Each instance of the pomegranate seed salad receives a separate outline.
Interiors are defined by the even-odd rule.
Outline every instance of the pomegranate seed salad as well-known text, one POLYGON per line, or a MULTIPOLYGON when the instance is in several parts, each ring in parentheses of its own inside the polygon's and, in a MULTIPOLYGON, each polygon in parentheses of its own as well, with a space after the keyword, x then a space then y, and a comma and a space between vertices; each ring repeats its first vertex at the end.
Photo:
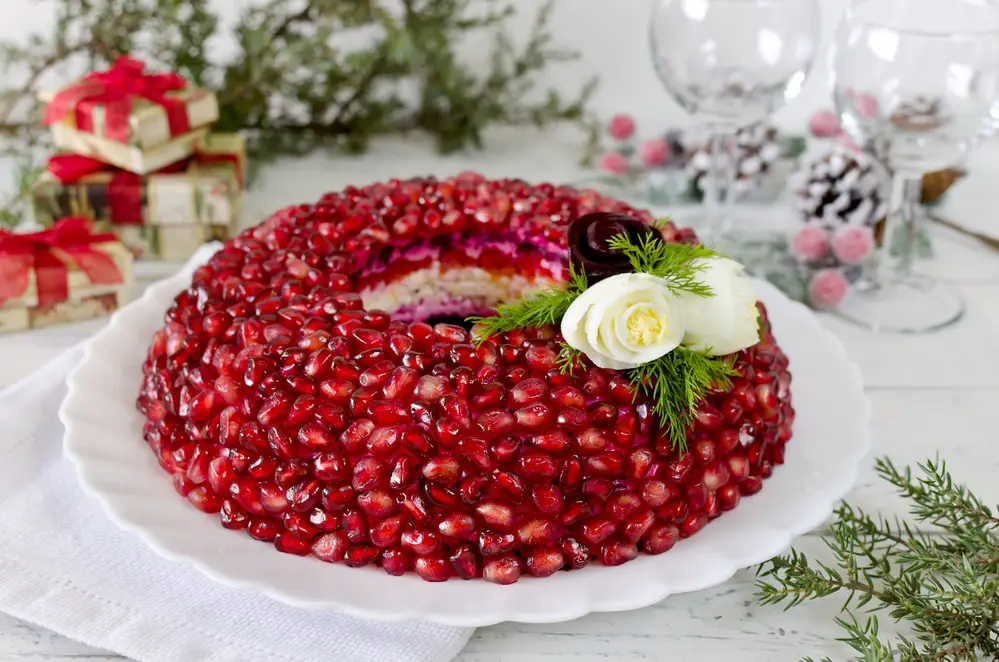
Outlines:
POLYGON ((767 315, 741 265, 701 246, 693 232, 589 190, 464 174, 453 178, 398 180, 327 194, 315 204, 286 208, 226 243, 177 297, 148 349, 137 405, 144 418, 144 437, 179 493, 226 528, 274 546, 278 551, 356 567, 375 566, 394 576, 412 572, 428 582, 462 579, 506 584, 597 564, 615 567, 644 554, 663 554, 757 492, 783 459, 794 421, 787 358, 775 342, 767 315))

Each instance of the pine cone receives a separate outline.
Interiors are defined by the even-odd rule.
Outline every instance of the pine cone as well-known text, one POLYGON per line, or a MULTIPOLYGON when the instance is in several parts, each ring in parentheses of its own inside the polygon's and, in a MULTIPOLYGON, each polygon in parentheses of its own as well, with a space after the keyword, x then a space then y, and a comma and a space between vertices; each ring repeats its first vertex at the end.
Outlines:
MULTIPOLYGON (((758 124, 737 131, 735 138, 736 144, 734 149, 736 158, 735 195, 742 196, 758 188, 762 180, 781 155, 780 139, 779 132, 775 128, 765 124, 758 124)), ((687 171, 691 178, 694 190, 699 194, 704 195, 704 183, 713 163, 710 145, 703 142, 687 152, 687 171)))
POLYGON ((883 170, 873 159, 838 146, 811 163, 799 175, 800 183, 798 187, 796 204, 802 221, 806 223, 817 223, 831 233, 844 224, 854 224, 875 228, 886 216, 890 191, 888 179, 883 170))

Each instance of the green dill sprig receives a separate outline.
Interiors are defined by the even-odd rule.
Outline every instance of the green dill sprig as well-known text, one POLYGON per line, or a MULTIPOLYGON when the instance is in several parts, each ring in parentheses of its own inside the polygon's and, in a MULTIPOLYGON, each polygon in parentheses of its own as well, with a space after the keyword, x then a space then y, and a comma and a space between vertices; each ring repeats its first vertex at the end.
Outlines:
POLYGON ((812 559, 797 551, 773 559, 759 568, 758 597, 762 604, 793 608, 807 601, 836 595, 845 597, 841 615, 834 620, 844 631, 841 640, 857 652, 856 660, 974 662, 999 658, 999 515, 965 487, 955 483, 944 462, 936 459, 920 464, 918 472, 897 468, 888 458, 877 459, 875 472, 909 502, 913 522, 872 515, 844 503, 838 507, 825 542, 833 559, 828 562, 812 559), (889 637, 879 633, 878 612, 912 634, 889 637), (863 621, 856 613, 865 611, 863 621))
POLYGON ((636 394, 643 393, 653 404, 653 410, 663 425, 667 426, 672 448, 681 453, 686 451, 686 434, 696 416, 698 407, 711 388, 726 388, 731 386, 731 378, 738 374, 731 359, 711 357, 679 346, 661 358, 628 371, 628 376, 634 387, 636 394))
POLYGON ((721 256, 717 252, 701 245, 692 245, 664 242, 652 235, 643 235, 635 244, 625 233, 611 238, 608 242, 608 247, 627 256, 633 268, 639 273, 646 273, 663 279, 674 294, 689 293, 697 296, 708 297, 713 295, 712 289, 698 279, 698 273, 704 269, 697 261, 721 256))
POLYGON ((587 287, 586 274, 570 266, 570 279, 564 288, 548 288, 537 293, 530 298, 509 304, 503 304, 497 307, 495 315, 483 317, 479 316, 467 318, 468 322, 476 326, 477 338, 480 342, 497 335, 519 329, 526 329, 552 325, 557 327, 571 304, 587 287))
POLYGON ((557 364, 561 374, 573 375, 576 369, 585 365, 583 362, 585 355, 582 351, 574 348, 563 342, 561 350, 557 358, 557 364))

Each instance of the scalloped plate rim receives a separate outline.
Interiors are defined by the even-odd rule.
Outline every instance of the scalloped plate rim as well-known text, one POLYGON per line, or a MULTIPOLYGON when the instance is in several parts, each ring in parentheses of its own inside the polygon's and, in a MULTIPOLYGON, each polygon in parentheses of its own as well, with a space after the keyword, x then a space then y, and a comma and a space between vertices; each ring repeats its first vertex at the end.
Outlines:
MULTIPOLYGON (((588 599, 569 602, 563 609, 539 612, 517 606, 517 599, 504 599, 500 605, 471 613, 413 608, 373 608, 354 605, 348 596, 305 597, 282 585, 280 576, 250 578, 219 569, 218 559, 207 559, 196 550, 184 549, 183 541, 164 539, 164 532, 126 512, 120 504, 123 492, 104 489, 100 486, 101 465, 108 460, 95 454, 92 442, 80 429, 74 412, 86 403, 85 378, 99 367, 96 361, 98 349, 128 331, 127 319, 142 312, 164 312, 198 265, 193 262, 174 275, 150 286, 138 300, 115 313, 107 326, 85 345, 84 356, 67 379, 68 392, 58 414, 65 426, 64 453, 73 464, 83 490, 98 501, 107 515, 117 526, 139 536, 154 552, 171 561, 189 564, 214 581, 240 589, 256 590, 280 602, 305 609, 331 609, 356 617, 384 621, 419 619, 454 626, 484 626, 506 621, 545 623, 569 621, 590 613, 632 610, 654 604, 671 595, 703 590, 727 581, 739 570, 761 563, 787 549, 794 539, 820 526, 857 481, 861 464, 871 449, 871 403, 864 390, 860 368, 847 358, 846 349, 835 335, 821 327, 812 312, 800 303, 789 300, 768 282, 756 283, 768 308, 779 306, 817 333, 817 342, 839 359, 859 410, 855 412, 860 436, 841 463, 839 478, 826 492, 811 494, 812 505, 791 525, 768 524, 766 531, 773 534, 766 545, 735 552, 726 549, 711 555, 725 561, 693 576, 698 580, 678 587, 661 578, 652 592, 644 588, 637 597, 599 596, 590 591, 578 591, 588 599)), ((139 480, 133 487, 148 493, 159 491, 160 480, 153 488, 139 480)), ((579 585, 585 584, 587 570, 573 572, 579 585)), ((164 492, 165 498, 183 501, 172 489, 164 492)), ((215 525, 219 536, 238 535, 215 525)), ((669 554, 645 559, 669 561, 669 554)), ((738 509, 725 515, 730 520, 739 516, 738 509)), ((600 568, 598 572, 614 572, 615 568, 600 568)), ((517 584, 501 590, 517 591, 517 584)), ((279 553, 261 545, 268 554, 279 553)), ((193 516, 205 516, 192 508, 193 516)), ((134 410, 130 401, 122 405, 134 410)), ((457 583, 453 580, 435 587, 457 583)), ((153 466, 165 477, 158 465, 153 466)))

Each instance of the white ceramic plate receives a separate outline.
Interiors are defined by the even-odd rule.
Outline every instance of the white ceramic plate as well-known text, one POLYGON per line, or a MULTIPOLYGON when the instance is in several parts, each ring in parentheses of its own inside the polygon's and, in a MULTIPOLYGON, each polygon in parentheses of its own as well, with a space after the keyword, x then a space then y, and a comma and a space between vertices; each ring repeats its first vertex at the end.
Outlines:
POLYGON ((525 577, 510 587, 479 581, 422 582, 415 574, 395 578, 376 568, 356 569, 276 552, 273 546, 221 528, 217 518, 203 514, 178 495, 141 436, 142 418, 134 406, 147 345, 176 293, 185 288, 195 267, 189 264, 183 271, 149 288, 140 300, 120 311, 88 347, 83 361, 69 378, 69 392, 59 414, 66 427, 65 452, 76 466, 83 489, 98 499, 113 522, 137 535, 166 559, 190 563, 212 579, 228 585, 260 591, 278 600, 298 607, 339 610, 355 616, 381 620, 422 619, 450 625, 481 626, 505 621, 554 622, 570 620, 591 612, 629 610, 653 604, 671 594, 700 590, 727 581, 736 571, 764 561, 788 549, 792 539, 820 525, 855 482, 860 464, 870 446, 870 403, 864 393, 860 371, 834 336, 822 329, 813 314, 763 281, 757 287, 767 306, 779 341, 791 360, 796 421, 793 441, 787 446, 786 461, 764 485, 763 490, 663 556, 643 556, 615 569, 593 566, 539 580, 525 577))

